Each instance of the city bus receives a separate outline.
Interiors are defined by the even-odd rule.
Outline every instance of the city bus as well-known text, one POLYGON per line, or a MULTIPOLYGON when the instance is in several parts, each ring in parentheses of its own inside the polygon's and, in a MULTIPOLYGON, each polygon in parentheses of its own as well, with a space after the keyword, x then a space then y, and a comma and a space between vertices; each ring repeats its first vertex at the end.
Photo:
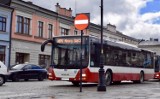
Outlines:
POLYGON ((158 55, 156 55, 155 66, 155 72, 154 79, 156 79, 160 80, 160 56, 158 55))
MULTIPOLYGON (((48 79, 51 80, 59 80, 68 81, 73 83, 73 85, 79 85, 81 79, 83 83, 87 83, 89 82, 94 83, 98 83, 99 81, 99 74, 100 62, 101 46, 100 39, 96 37, 87 36, 83 36, 81 40, 81 37, 82 36, 62 36, 58 37, 54 37, 53 40, 49 40, 52 42, 52 61, 53 61, 49 69, 49 75, 48 79), (82 75, 80 75, 80 68, 82 68, 82 75), (81 47, 81 42, 82 40, 82 45, 81 47), (82 76, 82 79, 79 78, 82 76)), ((103 54, 104 58, 103 63, 103 67, 105 71, 105 85, 109 85, 113 83, 119 83, 124 80, 131 81, 138 83, 141 83, 146 80, 153 79, 154 77, 154 56, 155 56, 154 52, 142 49, 130 44, 118 41, 113 41, 106 39, 107 40, 103 40, 103 54)), ((44 47, 44 43, 43 46, 40 47, 44 47)))

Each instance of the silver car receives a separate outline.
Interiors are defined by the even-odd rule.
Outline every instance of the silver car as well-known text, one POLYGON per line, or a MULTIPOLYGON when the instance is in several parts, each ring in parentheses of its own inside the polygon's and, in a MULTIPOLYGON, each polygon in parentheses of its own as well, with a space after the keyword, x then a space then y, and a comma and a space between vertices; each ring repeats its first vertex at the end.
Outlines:
POLYGON ((8 73, 7 71, 7 67, 5 66, 3 62, 0 61, 0 86, 1 86, 6 82, 8 73))

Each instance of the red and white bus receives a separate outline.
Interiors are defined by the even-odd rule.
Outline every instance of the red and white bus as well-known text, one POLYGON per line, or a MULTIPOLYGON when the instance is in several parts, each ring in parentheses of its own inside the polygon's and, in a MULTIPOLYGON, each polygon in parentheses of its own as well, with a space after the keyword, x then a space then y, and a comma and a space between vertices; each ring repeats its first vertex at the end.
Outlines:
POLYGON ((160 80, 160 56, 158 55, 156 56, 155 65, 155 73, 154 78, 160 80))
MULTIPOLYGON (((100 47, 101 49, 100 39, 93 37, 87 36, 83 36, 82 44, 82 52, 81 50, 81 36, 63 36, 59 37, 55 37, 53 38, 54 44, 53 42, 52 47, 53 63, 49 70, 49 79, 52 80, 60 80, 69 81, 73 83, 74 85, 78 85, 80 82, 80 71, 81 65, 82 67, 82 82, 85 83, 90 82, 94 83, 98 83, 99 79, 99 73, 98 71, 100 67, 99 68, 100 58, 100 47), (81 64, 81 51, 82 53, 82 65, 81 64)), ((104 40, 103 43, 104 63, 105 77, 105 81, 106 85, 110 85, 112 83, 119 83, 124 80, 130 80, 134 82, 138 82, 141 83, 145 80, 152 79, 154 76, 154 53, 146 50, 141 49, 135 46, 122 42, 115 42, 108 40, 104 40)))

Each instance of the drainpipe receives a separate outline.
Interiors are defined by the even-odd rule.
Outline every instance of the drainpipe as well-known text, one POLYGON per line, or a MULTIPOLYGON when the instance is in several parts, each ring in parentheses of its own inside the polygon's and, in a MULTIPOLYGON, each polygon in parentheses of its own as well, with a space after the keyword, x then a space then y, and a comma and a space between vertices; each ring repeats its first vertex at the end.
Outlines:
POLYGON ((10 68, 11 63, 10 65, 11 61, 10 63, 11 60, 11 47, 12 41, 11 43, 12 35, 12 26, 13 14, 14 10, 13 8, 11 14, 10 27, 9 40, 9 57, 8 61, 9 61, 7 70, 8 69, 9 71, 10 68))

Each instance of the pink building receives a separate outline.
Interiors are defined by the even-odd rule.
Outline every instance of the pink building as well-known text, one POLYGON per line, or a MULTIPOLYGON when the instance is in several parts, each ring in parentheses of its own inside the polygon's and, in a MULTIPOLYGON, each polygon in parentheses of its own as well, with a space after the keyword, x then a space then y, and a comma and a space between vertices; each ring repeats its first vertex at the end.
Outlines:
POLYGON ((57 12, 52 11, 38 6, 33 4, 32 2, 27 2, 20 0, 12 0, 12 1, 10 6, 15 8, 14 12, 13 13, 12 35, 12 40, 11 59, 11 64, 15 64, 24 63, 26 62, 35 64, 43 66, 49 66, 50 62, 50 59, 51 49, 50 45, 47 46, 45 52, 41 52, 41 45, 44 40, 49 39, 50 39, 55 36, 66 35, 76 35, 80 34, 80 32, 74 28, 72 13, 72 12, 71 8, 67 9, 65 8, 61 8, 59 4, 57 2, 56 8, 57 12))

